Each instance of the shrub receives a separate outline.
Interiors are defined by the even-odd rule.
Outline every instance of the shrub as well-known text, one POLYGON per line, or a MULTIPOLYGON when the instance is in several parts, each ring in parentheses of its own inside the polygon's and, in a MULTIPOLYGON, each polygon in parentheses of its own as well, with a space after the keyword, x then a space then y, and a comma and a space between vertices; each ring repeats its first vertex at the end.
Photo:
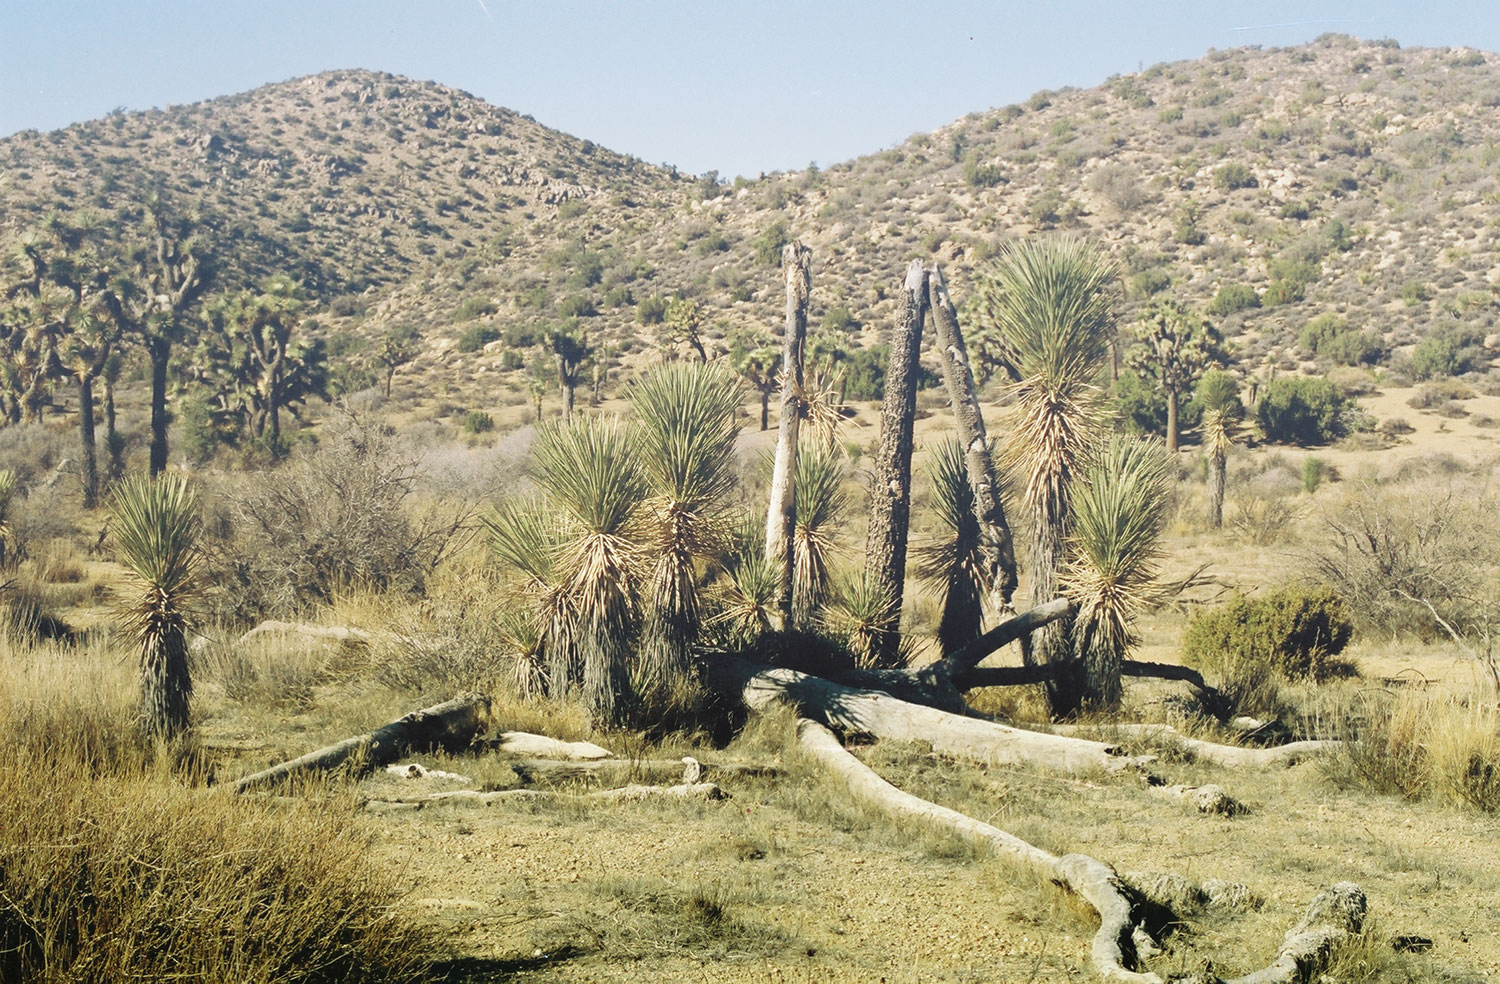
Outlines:
POLYGON ((1171 276, 1164 270, 1156 268, 1142 271, 1131 278, 1129 285, 1129 292, 1133 296, 1142 300, 1167 289, 1171 284, 1171 276))
POLYGON ((1303 489, 1309 495, 1315 493, 1325 477, 1325 464, 1318 456, 1308 455, 1303 461, 1301 473, 1303 489))
POLYGON ((1256 409, 1256 422, 1265 439, 1271 442, 1293 444, 1305 446, 1328 443, 1344 435, 1346 428, 1344 414, 1350 403, 1331 382, 1323 378, 1303 377, 1282 377, 1272 381, 1267 387, 1256 409))
POLYGON ((419 473, 414 457, 395 443, 394 431, 365 415, 345 408, 328 423, 323 441, 284 467, 259 473, 224 494, 227 514, 210 523, 207 550, 212 581, 222 589, 214 598, 220 614, 242 620, 293 614, 331 601, 336 594, 353 588, 419 592, 427 574, 445 553, 459 524, 438 519, 419 524, 408 511, 419 473))
POLYGON ((592 299, 585 294, 575 294, 562 299, 557 306, 558 315, 563 318, 586 317, 594 317, 597 313, 597 309, 592 299))
POLYGON ((1256 180, 1250 170, 1245 164, 1238 162, 1229 162, 1215 169, 1212 173, 1212 180, 1215 187, 1220 189, 1229 191, 1256 186, 1256 180))
POLYGON ((458 352, 465 353, 470 353, 478 351, 491 342, 498 340, 501 336, 500 332, 493 325, 485 324, 476 324, 465 330, 458 340, 455 347, 458 352))
POLYGON ((1453 376, 1484 369, 1486 362, 1482 335, 1476 331, 1456 328, 1447 328, 1425 338, 1417 344, 1410 357, 1411 371, 1414 378, 1421 380, 1444 376, 1453 376))
POLYGON ((493 417, 488 412, 477 410, 470 410, 464 416, 462 422, 462 429, 465 433, 477 435, 494 431, 495 423, 493 417))
POLYGON ((971 152, 963 161, 960 171, 962 179, 970 186, 978 188, 994 187, 1007 181, 1001 166, 986 161, 976 152, 971 152))
POLYGON ((637 305, 636 312, 636 321, 643 325, 651 325, 660 324, 664 321, 669 302, 666 298, 658 295, 652 295, 642 299, 637 305))
MULTIPOLYGON (((1130 371, 1123 371, 1111 388, 1111 398, 1117 415, 1127 433, 1166 436, 1168 408, 1166 394, 1160 387, 1130 371)), ((1188 430, 1198 426, 1202 417, 1202 406, 1196 399, 1188 399, 1185 394, 1180 398, 1178 425, 1180 430, 1188 430)))
MULTIPOLYGON (((790 240, 790 236, 786 222, 777 220, 757 237, 752 244, 756 263, 761 266, 772 267, 780 267, 783 249, 790 240)), ((642 323, 656 323, 643 321, 642 323)))
POLYGON ((821 321, 821 329, 826 334, 846 333, 858 329, 859 323, 847 306, 843 304, 836 304, 826 311, 821 321))
POLYGON ((493 315, 498 310, 494 302, 485 296, 475 296, 466 299, 461 303, 455 314, 454 320, 460 322, 493 315))
POLYGON ((1261 300, 1253 288, 1244 284, 1227 284, 1221 288, 1207 306, 1206 311, 1209 315, 1221 317, 1244 310, 1260 307, 1261 300))
POLYGON ((1214 669, 1230 677, 1251 668, 1266 668, 1283 680, 1323 680, 1345 669, 1337 659, 1351 639, 1353 624, 1344 600, 1327 586, 1310 587, 1292 583, 1258 596, 1237 595, 1224 604, 1192 617, 1183 639, 1181 656, 1188 665, 1214 669))

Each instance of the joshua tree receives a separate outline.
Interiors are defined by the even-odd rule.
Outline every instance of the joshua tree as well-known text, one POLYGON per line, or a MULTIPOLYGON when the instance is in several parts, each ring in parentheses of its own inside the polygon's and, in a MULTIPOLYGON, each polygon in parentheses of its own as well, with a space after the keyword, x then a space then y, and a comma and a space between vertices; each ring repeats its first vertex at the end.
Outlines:
POLYGON ((394 374, 402 366, 412 361, 418 352, 417 344, 418 336, 416 329, 410 326, 394 329, 384 336, 376 349, 375 358, 384 371, 384 394, 388 399, 391 394, 394 374))
POLYGON ((541 501, 511 499, 499 506, 495 514, 482 520, 489 533, 492 550, 504 566, 521 577, 520 594, 528 602, 540 601, 539 606, 524 603, 510 609, 501 626, 502 634, 515 650, 517 690, 523 698, 548 693, 557 697, 566 696, 575 681, 572 667, 567 662, 573 653, 565 643, 570 622, 566 601, 557 581, 559 534, 559 520, 541 501), (545 670, 549 656, 557 658, 555 664, 545 670))
POLYGON ((111 527, 123 563, 144 583, 145 592, 129 613, 130 626, 138 633, 141 644, 141 728, 147 737, 172 739, 188 727, 191 686, 187 657, 186 634, 190 602, 198 590, 198 539, 200 524, 196 494, 182 475, 167 474, 154 479, 139 477, 119 485, 113 497, 111 527))
POLYGON ((799 628, 810 629, 830 592, 836 528, 843 521, 849 498, 844 487, 845 470, 842 453, 822 441, 815 441, 811 447, 805 446, 797 457, 795 477, 798 507, 794 537, 793 607, 794 623, 799 628))
POLYGON ((576 388, 583 381, 582 370, 592 351, 580 335, 576 319, 555 328, 549 332, 549 342, 556 361, 557 379, 561 389, 564 419, 571 418, 574 406, 576 388))
MULTIPOLYGON (((1113 327, 1112 301, 1117 274, 1114 264, 1083 239, 1066 236, 1016 242, 1003 252, 993 269, 978 284, 976 308, 1000 341, 1015 400, 1015 418, 1005 450, 1031 521, 1032 597, 1039 604, 1056 596, 1069 525, 1069 509, 1075 474, 1096 430, 1103 396, 1094 382, 1107 367, 1113 327)), ((1038 632, 1028 662, 1074 662, 1068 620, 1060 620, 1038 632)), ((1081 696, 1081 679, 1066 670, 1047 685, 1054 713, 1074 711, 1081 696)))
POLYGON ((734 486, 734 449, 738 428, 734 421, 742 396, 729 371, 701 363, 671 363, 655 369, 632 385, 629 398, 636 415, 640 467, 648 489, 648 548, 655 558, 650 576, 638 674, 642 696, 654 704, 669 706, 690 703, 695 687, 690 656, 701 629, 699 591, 694 561, 721 555, 728 535, 724 501, 734 486))
POLYGON ((781 361, 781 354, 774 346, 764 345, 744 350, 733 357, 734 368, 760 397, 760 431, 768 430, 769 400, 779 387, 778 368, 781 361))
POLYGON ((1203 443, 1209 460, 1210 523, 1216 529, 1222 527, 1226 479, 1227 452, 1233 442, 1234 432, 1244 415, 1244 407, 1238 395, 1238 384, 1235 378, 1227 372, 1216 370, 1205 374, 1198 384, 1196 396, 1203 409, 1202 428, 1203 443))
POLYGON ((1167 397, 1166 450, 1175 453, 1178 447, 1178 416, 1179 400, 1209 368, 1224 363, 1226 356, 1220 334, 1204 319, 1195 315, 1179 302, 1163 301, 1150 307, 1133 326, 1132 333, 1139 344, 1127 353, 1130 366, 1143 377, 1154 380, 1167 397))
POLYGON ((102 316, 90 311, 80 311, 72 321, 69 332, 59 347, 59 361, 65 372, 73 377, 77 385, 79 408, 83 497, 84 509, 92 509, 97 505, 99 490, 99 473, 95 432, 93 384, 105 371, 119 336, 118 322, 107 315, 102 316))
POLYGON ((1134 642, 1133 623, 1145 604, 1156 577, 1159 542, 1164 525, 1168 460, 1162 446, 1153 441, 1115 437, 1093 451, 1072 497, 1071 559, 1060 578, 1065 594, 1078 606, 1073 628, 1077 656, 1083 667, 1083 703, 1097 707, 1114 707, 1121 699, 1121 667, 1127 648, 1134 642))
POLYGON ((933 501, 940 525, 938 533, 917 548, 918 576, 939 591, 942 598, 942 614, 936 631, 942 654, 950 655, 978 637, 982 624, 984 598, 990 587, 985 574, 989 568, 982 551, 982 540, 964 448, 956 439, 942 441, 933 451, 927 467, 933 490, 933 501))
POLYGON ((665 334, 674 343, 684 343, 692 348, 700 363, 707 363, 707 355, 702 339, 702 328, 705 318, 701 305, 693 300, 679 297, 671 301, 667 307, 664 320, 665 334))
POLYGON ((541 492, 561 516, 563 527, 556 578, 562 598, 559 607, 566 612, 566 621, 554 635, 552 665, 565 668, 565 676, 581 670, 583 699, 597 725, 619 724, 630 701, 627 656, 637 619, 640 549, 631 539, 647 490, 627 430, 617 418, 588 415, 540 427, 533 453, 534 474, 541 492))

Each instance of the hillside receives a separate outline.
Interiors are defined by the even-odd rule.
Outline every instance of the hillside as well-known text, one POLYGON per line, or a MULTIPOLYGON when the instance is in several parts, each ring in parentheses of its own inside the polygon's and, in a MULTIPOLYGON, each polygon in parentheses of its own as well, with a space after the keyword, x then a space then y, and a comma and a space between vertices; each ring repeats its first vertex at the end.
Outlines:
POLYGON ((348 353, 393 324, 414 325, 426 340, 426 355, 412 368, 457 396, 522 388, 520 370, 502 370, 505 346, 524 343, 536 324, 575 313, 595 339, 628 351, 662 341, 637 315, 643 300, 685 294, 708 308, 709 338, 776 327, 781 299, 775 247, 784 234, 802 238, 815 250, 813 318, 868 345, 891 319, 890 287, 912 256, 944 261, 961 303, 971 274, 1006 239, 1069 228, 1097 237, 1119 259, 1125 282, 1124 312, 1155 293, 1208 307, 1226 285, 1252 288, 1211 307, 1247 371, 1271 364, 1292 369, 1309 357, 1295 342, 1307 320, 1331 312, 1382 339, 1387 364, 1423 335, 1447 323, 1492 332, 1500 283, 1495 207, 1500 201, 1500 58, 1465 49, 1410 49, 1331 36, 1295 49, 1214 51, 1199 60, 1153 66, 1092 89, 1038 93, 1025 103, 975 114, 890 149, 826 168, 719 183, 644 164, 439 85, 357 70, 328 73, 188 106, 113 116, 47 134, 22 133, 0 142, 1 229, 8 237, 54 208, 128 214, 147 188, 161 186, 178 200, 201 202, 225 258, 227 285, 290 269, 331 309, 326 323, 348 353), (451 351, 453 341, 477 323, 506 338, 471 354, 451 351))

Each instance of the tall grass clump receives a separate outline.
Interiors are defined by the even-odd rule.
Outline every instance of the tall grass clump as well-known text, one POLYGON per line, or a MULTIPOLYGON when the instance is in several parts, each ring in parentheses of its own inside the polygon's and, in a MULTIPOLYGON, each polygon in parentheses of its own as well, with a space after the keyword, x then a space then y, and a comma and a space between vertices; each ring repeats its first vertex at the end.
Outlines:
POLYGON ((187 786, 166 771, 136 727, 129 661, 115 651, 25 647, 0 639, 0 730, 9 740, 6 769, 0 771, 0 980, 58 984, 85 981, 318 982, 417 981, 436 942, 392 914, 397 892, 368 862, 369 840, 351 810, 322 803, 235 798, 229 791, 187 786))
POLYGON ((1489 691, 1459 694, 1410 690, 1377 699, 1345 717, 1358 723, 1336 754, 1323 765, 1326 775, 1338 785, 1363 788, 1412 800, 1436 798, 1492 813, 1500 811, 1500 713, 1489 691))

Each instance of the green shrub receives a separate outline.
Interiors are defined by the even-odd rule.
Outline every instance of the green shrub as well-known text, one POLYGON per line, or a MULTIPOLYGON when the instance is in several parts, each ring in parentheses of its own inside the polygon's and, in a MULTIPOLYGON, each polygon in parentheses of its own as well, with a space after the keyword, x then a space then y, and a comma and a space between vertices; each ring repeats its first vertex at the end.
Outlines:
POLYGON ((1304 445, 1324 444, 1343 436, 1346 429, 1342 418, 1349 402, 1332 383, 1323 378, 1301 377, 1281 377, 1270 382, 1256 409, 1256 421, 1265 439, 1271 442, 1304 445))
POLYGON ((1263 306, 1270 307, 1299 302, 1305 298, 1305 285, 1295 280, 1276 280, 1270 284, 1261 299, 1263 306))
POLYGON ((592 317, 597 314, 597 309, 592 299, 585 294, 574 294, 559 301, 557 308, 558 315, 563 318, 592 317))
POLYGON ((1007 180, 1002 169, 998 165, 988 163, 975 152, 971 152, 964 160, 961 166, 961 176, 966 183, 973 187, 984 188, 993 187, 1003 183, 1007 180))
POLYGON ((1331 314, 1324 314, 1308 322, 1299 334, 1299 344, 1318 357, 1343 365, 1355 366, 1376 364, 1387 354, 1382 340, 1372 333, 1362 332, 1351 328, 1345 319, 1331 314))
POLYGON ((464 416, 462 422, 462 430, 468 434, 483 434, 494 430, 495 424, 493 417, 488 412, 477 410, 470 410, 464 416))
POLYGON ((1420 380, 1457 375, 1482 369, 1487 362, 1483 346, 1483 335, 1474 330, 1449 328, 1428 336, 1418 343, 1411 355, 1411 375, 1420 380))
POLYGON ((506 326, 500 337, 508 348, 521 349, 529 348, 537 343, 536 331, 532 324, 513 324, 506 326))
POLYGON ((1248 167, 1241 162, 1229 162, 1215 169, 1212 173, 1212 180, 1215 187, 1220 189, 1229 191, 1252 187, 1256 186, 1256 180, 1248 167))
POLYGON ((777 220, 757 237, 752 244, 756 263, 761 266, 772 267, 780 267, 783 248, 791 240, 786 222, 777 220))
POLYGON ((658 295, 653 295, 642 299, 637 305, 636 312, 636 320, 643 325, 659 324, 664 321, 668 305, 668 300, 658 295))
POLYGON ((1171 286, 1171 276, 1164 270, 1155 268, 1142 271, 1130 279, 1129 286, 1129 291, 1132 296, 1143 300, 1166 289, 1171 286))
POLYGON ((486 324, 476 324, 465 330, 456 343, 456 350, 463 353, 477 352, 489 343, 498 340, 501 336, 499 330, 492 325, 486 324))
POLYGON ((1222 605, 1202 612, 1191 619, 1181 645, 1184 663, 1235 677, 1262 668, 1285 680, 1323 680, 1344 669, 1339 659, 1350 640, 1354 626, 1344 600, 1330 588, 1305 586, 1291 583, 1258 596, 1237 595, 1222 605))
POLYGON ((514 349, 507 348, 502 354, 501 361, 501 368, 504 370, 516 370, 524 368, 525 362, 520 352, 514 349))
POLYGON ((1325 474, 1325 463, 1319 458, 1313 455, 1308 455, 1303 461, 1301 473, 1303 489, 1308 494, 1313 494, 1321 484, 1325 474))
POLYGON ((455 312, 454 320, 459 322, 466 321, 495 314, 497 310, 495 303, 487 297, 481 296, 473 296, 464 300, 455 312))
MULTIPOLYGON (((1125 431, 1132 434, 1166 436, 1168 410, 1166 394, 1160 387, 1130 371, 1123 371, 1111 387, 1110 395, 1116 415, 1125 431)), ((1185 393, 1180 399, 1178 421, 1179 430, 1189 430, 1199 425, 1202 415, 1202 405, 1195 399, 1188 399, 1185 393)))
POLYGON ((842 304, 836 304, 826 311, 821 322, 821 329, 825 334, 846 333, 858 329, 859 323, 847 306, 842 304))
POLYGON ((1206 311, 1211 316, 1221 317, 1244 310, 1260 307, 1261 301, 1255 290, 1247 284, 1227 284, 1221 288, 1208 305, 1206 311))
POLYGON ((881 344, 853 352, 849 355, 845 391, 846 398, 856 400, 878 400, 883 398, 886 367, 889 357, 889 345, 881 344))

